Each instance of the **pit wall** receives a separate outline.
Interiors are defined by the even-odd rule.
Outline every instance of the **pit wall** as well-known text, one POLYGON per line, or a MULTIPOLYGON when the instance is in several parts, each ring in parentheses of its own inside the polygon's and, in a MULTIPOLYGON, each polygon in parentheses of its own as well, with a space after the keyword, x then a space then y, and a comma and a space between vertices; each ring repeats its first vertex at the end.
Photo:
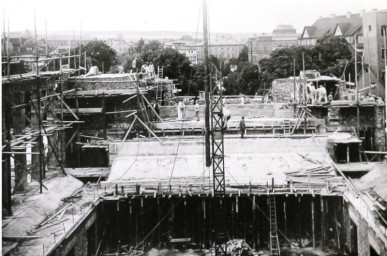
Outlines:
MULTIPOLYGON (((240 116, 250 117, 283 118, 294 118, 294 111, 293 107, 287 105, 282 103, 272 103, 270 104, 243 104, 245 105, 237 104, 227 104, 226 106, 230 113, 232 117, 242 117, 240 116)), ((166 119, 177 119, 177 106, 168 106, 166 107, 160 107, 160 114, 161 118, 166 119)), ((185 119, 191 120, 196 118, 195 113, 195 105, 185 105, 185 119)), ((205 105, 200 105, 199 117, 202 119, 204 118, 205 105)))
MULTIPOLYGON (((324 118, 328 127, 328 131, 332 132, 336 131, 343 132, 348 132, 353 133, 354 129, 358 130, 357 113, 357 107, 339 107, 335 106, 335 107, 324 108, 320 107, 310 107, 313 115, 318 118, 324 118)), ((359 107, 359 126, 360 132, 359 136, 363 138, 363 132, 369 130, 373 131, 373 135, 372 139, 374 147, 373 150, 377 150, 381 151, 385 150, 386 146, 385 134, 384 129, 384 105, 377 105, 379 106, 365 107, 359 107)))
POLYGON ((387 232, 385 226, 374 216, 376 216, 370 209, 370 208, 361 197, 356 196, 352 191, 346 191, 343 198, 348 202, 346 205, 346 210, 348 214, 344 214, 348 220, 344 220, 346 232, 347 233, 346 240, 347 245, 351 248, 351 252, 355 253, 357 249, 358 255, 367 256, 371 255, 370 249, 373 248, 378 255, 387 255, 387 232), (348 235, 355 227, 352 226, 356 225, 356 237, 352 237, 348 235))
MULTIPOLYGON (((294 101, 294 79, 290 78, 285 78, 283 79, 277 79, 272 82, 272 94, 274 102, 290 102, 294 101)), ((299 78, 296 78, 296 86, 298 86, 299 82, 299 78)), ((297 96, 297 91, 296 94, 297 96)))
POLYGON ((130 79, 128 74, 123 74, 121 75, 117 74, 111 75, 106 74, 102 75, 88 77, 81 77, 79 76, 73 79, 70 79, 69 82, 71 88, 76 87, 82 90, 104 90, 125 89, 131 89, 135 88, 134 83, 128 82, 124 82, 130 79))

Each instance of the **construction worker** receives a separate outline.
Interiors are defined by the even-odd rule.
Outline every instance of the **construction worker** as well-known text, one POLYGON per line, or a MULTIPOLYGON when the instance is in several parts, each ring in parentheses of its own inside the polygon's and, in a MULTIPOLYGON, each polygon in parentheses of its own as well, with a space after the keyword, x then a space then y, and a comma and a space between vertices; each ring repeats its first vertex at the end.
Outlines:
POLYGON ((323 98, 325 103, 327 103, 328 102, 327 97, 327 95, 326 88, 324 87, 320 84, 318 89, 316 91, 316 96, 318 96, 318 100, 319 104, 323 98))
POLYGON ((243 138, 245 133, 246 126, 245 124, 244 117, 243 115, 239 124, 240 129, 241 133, 241 138, 243 138))
POLYGON ((137 58, 135 58, 132 62, 132 72, 137 72, 137 58))
POLYGON ((333 102, 333 96, 331 91, 328 96, 328 101, 330 104, 332 100, 333 102))
POLYGON ((152 62, 151 61, 148 67, 149 77, 153 77, 154 75, 154 70, 155 72, 154 67, 154 66, 152 62))
POLYGON ((196 101, 195 108, 195 113, 197 121, 200 121, 199 115, 199 111, 200 107, 198 101, 196 101))
POLYGON ((183 117, 183 120, 185 120, 186 116, 186 99, 183 99, 182 103, 183 109, 183 115, 182 113, 183 117))
POLYGON ((178 114, 178 119, 176 120, 181 120, 183 119, 182 115, 183 117, 183 113, 184 109, 182 100, 178 102, 177 108, 178 114))
POLYGON ((224 106, 222 111, 224 124, 223 129, 226 130, 227 130, 228 126, 228 122, 230 119, 231 118, 230 111, 224 106))

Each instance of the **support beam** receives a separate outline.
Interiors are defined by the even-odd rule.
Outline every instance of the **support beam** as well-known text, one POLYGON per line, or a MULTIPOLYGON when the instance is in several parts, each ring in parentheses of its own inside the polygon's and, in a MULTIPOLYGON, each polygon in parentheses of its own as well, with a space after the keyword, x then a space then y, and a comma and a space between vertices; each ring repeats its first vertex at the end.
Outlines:
MULTIPOLYGON (((26 148, 20 149, 16 149, 14 146, 13 150, 22 154, 14 154, 15 162, 14 166, 15 176, 15 191, 20 192, 27 190, 27 162, 26 153, 26 148)), ((24 119, 25 113, 25 108, 20 108, 13 112, 12 123, 13 121, 13 130, 14 136, 23 135, 23 131, 26 126, 25 117, 24 119)), ((14 94, 16 103, 20 103, 24 97, 24 93, 17 93, 19 94, 14 94)))
POLYGON ((312 226, 312 243, 314 249, 316 247, 315 240, 315 212, 314 197, 312 197, 311 200, 311 214, 312 224, 311 222, 312 226))
POLYGON ((141 95, 143 98, 147 103, 158 119, 163 123, 163 120, 162 119, 155 110, 143 94, 141 92, 141 95))
POLYGON ((148 131, 149 132, 161 143, 163 142, 154 134, 154 133, 140 118, 139 119, 137 115, 135 115, 137 119, 148 131))
MULTIPOLYGON (((2 156, 2 207, 6 209, 8 215, 12 215, 12 209, 11 204, 12 206, 11 195, 11 168, 10 155, 4 154, 2 156)), ((3 149, 6 151, 11 151, 11 145, 10 147, 11 139, 11 135, 10 131, 11 127, 11 105, 7 102, 5 102, 2 109, 2 130, 3 128, 2 137, 2 144, 7 146, 3 149)))
POLYGON ((326 220, 325 211, 324 199, 321 195, 320 198, 320 208, 321 214, 320 218, 321 224, 321 231, 320 242, 320 246, 322 251, 325 251, 325 245, 326 231, 325 224, 326 220))
MULTIPOLYGON (((74 117, 78 122, 79 120, 79 118, 74 112, 63 100, 64 99, 58 96, 57 97, 66 108, 74 117)), ((63 115, 63 111, 61 111, 61 115, 63 115)), ((63 116, 61 119, 63 120, 63 116)))

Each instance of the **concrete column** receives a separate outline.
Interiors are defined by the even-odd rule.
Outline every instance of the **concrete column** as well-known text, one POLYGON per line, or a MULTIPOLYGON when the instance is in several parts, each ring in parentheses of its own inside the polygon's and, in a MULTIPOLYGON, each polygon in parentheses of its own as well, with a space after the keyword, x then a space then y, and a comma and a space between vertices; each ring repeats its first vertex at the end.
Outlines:
MULTIPOLYGON (((39 163, 40 155, 38 154, 33 154, 31 158, 31 167, 32 179, 39 182, 40 174, 40 168, 39 163)), ((36 111, 39 106, 36 102, 34 104, 36 108, 36 110, 32 105, 31 110, 31 129, 34 131, 38 131, 40 127, 39 126, 39 119, 37 111, 36 111)), ((32 145, 32 150, 30 150, 34 153, 38 153, 40 152, 39 147, 39 138, 40 137, 36 136, 35 144, 32 145)), ((36 100, 38 96, 35 91, 34 93, 31 93, 31 100, 36 100)), ((43 111, 41 111, 41 116, 43 113, 43 111)))
MULTIPOLYGON (((14 154, 15 180, 15 192, 21 191, 25 191, 27 188, 27 171, 26 154, 14 154)), ((14 135, 22 135, 25 127, 26 126, 26 122, 24 117, 25 113, 25 108, 18 108, 13 111, 12 119, 14 135)), ((15 104, 19 104, 24 103, 24 93, 18 93, 14 95, 14 100, 15 104)), ((14 149, 14 151, 19 152, 25 153, 27 149, 14 149)))
POLYGON ((80 231, 79 229, 79 234, 77 237, 76 244, 75 242, 74 249, 74 256, 81 256, 88 255, 87 248, 88 250, 88 243, 87 234, 87 230, 83 227, 80 231))
POLYGON ((369 256, 370 254, 370 245, 368 237, 368 225, 366 221, 362 218, 359 215, 358 222, 359 220, 359 224, 357 228, 357 239, 358 251, 358 255, 365 256, 369 256))
POLYGON ((345 234, 345 250, 349 252, 351 252, 352 248, 351 229, 351 220, 349 214, 349 207, 348 203, 343 203, 343 219, 345 234))
MULTIPOLYGON (((6 210, 8 215, 12 215, 12 209, 11 204, 12 206, 11 193, 11 173, 10 154, 2 154, 2 207, 6 210)), ((10 144, 6 142, 11 140, 10 130, 11 114, 11 106, 7 101, 3 103, 2 112, 2 145, 7 144, 4 151, 11 151, 10 144)))
POLYGON ((374 120, 375 124, 374 141, 375 150, 380 151, 387 150, 387 147, 385 139, 384 124, 383 122, 384 118, 384 106, 378 106, 376 107, 375 108, 375 113, 374 120))
MULTIPOLYGON (((47 125, 52 126, 54 126, 56 121, 58 121, 58 119, 56 115, 56 98, 52 97, 48 99, 46 111, 47 111, 47 125)), ((49 147, 48 145, 47 160, 47 167, 48 171, 56 170, 58 168, 59 164, 54 155, 53 150, 50 145, 49 147)), ((59 153, 57 145, 58 139, 58 131, 53 131, 51 136, 49 138, 51 143, 54 147, 54 150, 59 153)), ((52 90, 50 90, 49 93, 50 95, 54 93, 56 93, 52 90)))

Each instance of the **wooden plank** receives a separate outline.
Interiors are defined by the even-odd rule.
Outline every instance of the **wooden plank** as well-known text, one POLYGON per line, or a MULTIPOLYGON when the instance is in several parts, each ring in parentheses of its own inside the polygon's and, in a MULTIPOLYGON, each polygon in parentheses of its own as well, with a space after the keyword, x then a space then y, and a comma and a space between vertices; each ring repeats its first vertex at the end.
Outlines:
POLYGON ((108 176, 110 172, 110 168, 108 167, 98 167, 94 168, 65 168, 66 173, 78 178, 95 177, 108 177, 108 176))

